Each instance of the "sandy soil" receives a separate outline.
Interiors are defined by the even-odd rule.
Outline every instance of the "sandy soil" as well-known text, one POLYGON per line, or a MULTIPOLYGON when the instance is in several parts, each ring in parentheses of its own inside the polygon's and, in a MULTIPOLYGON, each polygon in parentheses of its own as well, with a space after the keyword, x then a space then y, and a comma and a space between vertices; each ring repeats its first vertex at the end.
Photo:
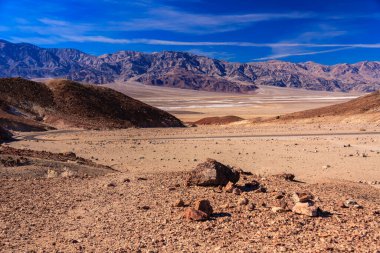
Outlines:
POLYGON ((18 148, 28 148, 38 150, 48 150, 52 152, 76 152, 79 156, 89 159, 96 157, 100 163, 113 166, 116 170, 125 171, 155 173, 173 171, 182 171, 191 170, 198 162, 210 157, 225 163, 240 167, 246 170, 264 175, 282 172, 289 172, 294 173, 302 180, 313 182, 323 178, 335 178, 356 181, 363 180, 367 181, 380 180, 380 130, 378 126, 334 124, 316 125, 311 124, 290 126, 286 125, 262 125, 210 126, 176 129, 132 129, 112 131, 90 131, 74 130, 43 133, 27 134, 24 140, 9 144, 18 148))

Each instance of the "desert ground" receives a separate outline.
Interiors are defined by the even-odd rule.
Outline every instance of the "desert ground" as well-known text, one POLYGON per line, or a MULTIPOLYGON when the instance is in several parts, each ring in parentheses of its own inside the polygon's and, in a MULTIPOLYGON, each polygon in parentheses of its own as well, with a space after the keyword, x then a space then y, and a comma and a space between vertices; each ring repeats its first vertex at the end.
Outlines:
MULTIPOLYGON (((380 125, 357 121, 349 124, 343 122, 263 124, 240 123, 223 126, 204 126, 181 128, 130 129, 102 131, 74 129, 64 129, 44 132, 18 133, 15 141, 3 145, 3 157, 17 155, 13 149, 44 151, 65 154, 53 159, 54 155, 41 153, 24 166, 0 167, 1 208, 0 219, 0 252, 7 252, 380 252, 380 125), (241 190, 230 193, 221 187, 187 186, 187 174, 208 157, 243 170, 236 187, 241 190), (294 192, 307 192, 313 194, 313 202, 320 208, 318 217, 296 214, 284 206, 294 192), (199 199, 208 199, 214 210, 211 218, 201 222, 187 220, 182 216, 186 208, 194 206, 199 199), (291 172, 296 179, 288 181, 274 175, 291 172), (245 187, 253 182, 260 185, 260 190, 250 190, 245 187), (70 160, 74 153, 79 159, 70 160), (98 169, 91 171, 91 165, 98 169)), ((356 94, 309 92, 264 88, 257 96, 216 94, 201 92, 168 90, 159 96, 155 87, 143 96, 138 86, 128 94, 149 104, 173 111, 181 120, 190 122, 206 116, 238 115, 247 119, 257 117, 270 116, 328 105, 348 100, 356 94), (169 92, 177 92, 177 97, 172 96, 169 92), (236 106, 240 101, 244 106, 236 106)))

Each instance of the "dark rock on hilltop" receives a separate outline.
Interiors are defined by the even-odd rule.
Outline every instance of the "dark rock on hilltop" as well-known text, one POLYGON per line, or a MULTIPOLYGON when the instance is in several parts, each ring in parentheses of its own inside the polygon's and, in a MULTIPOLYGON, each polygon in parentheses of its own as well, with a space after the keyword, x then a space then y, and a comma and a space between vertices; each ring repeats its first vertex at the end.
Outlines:
POLYGON ((140 127, 183 127, 182 122, 168 113, 148 105, 109 88, 85 85, 65 80, 51 80, 47 84, 25 80, 20 78, 5 78, 0 80, 0 119, 0 123, 10 125, 20 131, 24 125, 31 127, 34 131, 33 127, 40 127, 44 130, 51 126, 69 126, 93 129, 140 127))
POLYGON ((0 143, 11 140, 12 138, 12 134, 8 131, 2 127, 0 125, 0 143))
POLYGON ((144 53, 129 51, 122 51, 97 57, 74 49, 47 49, 24 43, 15 44, 0 39, 0 77, 51 78, 61 78, 90 83, 100 84, 131 80, 140 82, 149 85, 172 87, 199 90, 227 92, 246 92, 255 91, 257 85, 264 85, 332 91, 360 91, 371 92, 380 89, 380 62, 361 62, 353 64, 340 64, 328 66, 311 62, 301 63, 294 63, 278 61, 247 63, 231 63, 183 52, 172 52, 144 53))

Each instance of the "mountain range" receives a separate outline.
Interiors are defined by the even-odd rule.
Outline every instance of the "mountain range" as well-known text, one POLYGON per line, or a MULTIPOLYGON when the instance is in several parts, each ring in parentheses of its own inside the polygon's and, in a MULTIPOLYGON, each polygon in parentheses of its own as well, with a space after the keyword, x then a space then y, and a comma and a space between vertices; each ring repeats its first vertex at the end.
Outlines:
POLYGON ((27 43, 13 43, 0 39, 0 77, 47 78, 64 78, 76 81, 95 84, 102 84, 120 81, 135 81, 150 85, 211 91, 246 93, 257 89, 257 85, 268 85, 272 86, 300 88, 312 90, 339 91, 347 92, 351 91, 370 92, 380 90, 380 62, 361 62, 353 64, 322 65, 314 62, 296 63, 276 61, 245 63, 233 63, 192 54, 187 52, 179 52, 167 51, 152 53, 146 53, 130 51, 120 51, 115 53, 98 56, 90 55, 75 49, 55 48, 43 48, 27 43))

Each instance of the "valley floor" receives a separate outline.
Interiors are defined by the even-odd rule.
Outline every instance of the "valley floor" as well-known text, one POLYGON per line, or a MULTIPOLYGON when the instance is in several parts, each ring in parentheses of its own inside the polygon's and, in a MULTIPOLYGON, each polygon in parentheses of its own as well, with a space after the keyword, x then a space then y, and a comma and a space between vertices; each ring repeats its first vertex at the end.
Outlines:
POLYGON ((193 122, 205 117, 233 115, 248 119, 260 117, 271 117, 304 110, 317 108, 347 101, 362 95, 364 93, 349 93, 337 92, 315 91, 301 89, 287 88, 282 88, 270 86, 260 86, 258 90, 250 94, 245 94, 210 92, 174 88, 158 87, 145 85, 134 82, 126 82, 122 83, 113 83, 106 86, 149 104, 167 111, 186 122, 193 122))

